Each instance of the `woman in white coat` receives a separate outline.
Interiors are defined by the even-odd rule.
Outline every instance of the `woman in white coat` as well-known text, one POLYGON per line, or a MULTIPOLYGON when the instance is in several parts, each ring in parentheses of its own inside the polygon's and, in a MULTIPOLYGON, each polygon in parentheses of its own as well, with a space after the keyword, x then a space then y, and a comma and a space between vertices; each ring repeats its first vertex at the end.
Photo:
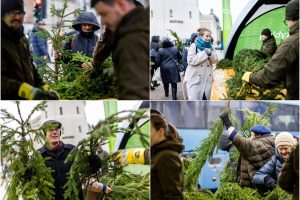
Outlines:
POLYGON ((191 44, 189 49, 187 58, 188 64, 183 82, 183 95, 185 100, 209 100, 210 98, 212 82, 213 74, 213 68, 212 64, 217 63, 217 57, 211 43, 211 31, 205 28, 199 28, 199 35, 196 39, 195 43, 191 44))

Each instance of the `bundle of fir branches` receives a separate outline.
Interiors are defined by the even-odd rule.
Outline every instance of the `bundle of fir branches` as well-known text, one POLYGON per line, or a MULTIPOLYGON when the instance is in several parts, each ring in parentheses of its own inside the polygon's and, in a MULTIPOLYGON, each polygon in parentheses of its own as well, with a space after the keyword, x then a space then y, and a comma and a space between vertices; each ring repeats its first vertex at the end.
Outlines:
POLYGON ((141 199, 149 199, 149 175, 144 176, 131 174, 128 172, 124 172, 120 166, 113 164, 113 159, 111 156, 103 161, 101 170, 94 174, 90 174, 91 168, 87 161, 91 155, 95 154, 100 147, 106 143, 108 137, 113 136, 120 132, 133 132, 139 136, 141 142, 145 148, 149 147, 149 137, 148 133, 143 133, 138 125, 139 119, 150 118, 147 114, 147 109, 142 109, 135 111, 124 111, 113 115, 100 122, 89 132, 89 136, 79 142, 69 155, 66 161, 73 161, 68 177, 68 181, 65 186, 66 190, 64 196, 65 199, 71 198, 72 199, 78 199, 78 196, 81 186, 87 183, 91 184, 89 180, 96 180, 108 184, 115 191, 109 195, 103 194, 101 199, 130 199, 134 198, 141 199), (116 124, 128 120, 129 120, 133 128, 121 128, 116 124), (127 115, 121 115, 125 113, 127 115))
POLYGON ((1 109, 1 118, 3 122, 1 125, 1 147, 2 165, 5 166, 2 179, 7 183, 8 187, 6 195, 7 199, 12 200, 17 200, 21 196, 24 200, 29 199, 54 199, 54 185, 53 187, 54 180, 51 174, 51 169, 46 167, 44 163, 44 159, 40 153, 34 147, 35 142, 45 143, 45 138, 41 129, 33 129, 29 123, 34 113, 40 111, 44 111, 46 106, 46 102, 42 102, 35 106, 26 119, 21 114, 20 102, 16 100, 16 104, 18 112, 18 116, 15 116, 4 109, 1 109), (10 123, 14 123, 17 127, 12 128, 10 123))
MULTIPOLYGON (((226 81, 227 91, 227 95, 226 99, 244 100, 247 98, 263 100, 269 100, 280 99, 285 96, 282 91, 284 87, 283 83, 279 83, 277 87, 272 89, 269 91, 264 88, 261 88, 252 84, 243 82, 242 79, 243 74, 247 71, 251 72, 255 72, 263 68, 265 64, 269 61, 270 57, 268 57, 263 53, 257 50, 247 49, 243 49, 234 56, 232 63, 232 67, 235 71, 235 75, 230 79, 226 81)), ((225 60, 220 64, 222 69, 228 67, 222 64, 229 65, 230 61, 225 60)))
MULTIPOLYGON (((208 159, 210 159, 213 155, 215 148, 219 146, 221 138, 221 136, 224 130, 224 126, 222 121, 219 117, 209 130, 209 134, 208 137, 201 141, 199 146, 196 148, 195 152, 195 156, 190 163, 187 169, 185 176, 185 188, 189 191, 191 191, 196 188, 196 181, 199 176, 200 173, 202 168, 208 159)), ((229 107, 229 103, 228 101, 227 107, 222 111, 228 113, 234 125, 235 123, 236 125, 236 119, 231 113, 231 111, 229 107)))
POLYGON ((39 73, 45 82, 46 82, 55 90, 59 93, 61 99, 81 99, 88 100, 113 98, 117 98, 117 90, 114 83, 113 72, 113 65, 110 56, 102 65, 104 73, 92 76, 94 70, 91 64, 92 58, 86 56, 81 52, 72 53, 72 50, 66 49, 63 48, 65 43, 75 38, 74 35, 67 36, 66 34, 62 34, 63 29, 68 28, 72 29, 71 25, 73 21, 66 18, 73 16, 74 20, 77 16, 83 10, 77 9, 67 13, 69 6, 67 0, 64 0, 63 6, 59 10, 53 3, 50 7, 50 12, 52 17, 56 17, 59 21, 55 26, 51 26, 51 30, 45 29, 38 31, 38 36, 47 38, 49 39, 54 51, 60 54, 60 58, 55 60, 54 62, 44 60, 35 56, 35 60, 42 62, 41 67, 39 67, 39 73), (84 69, 79 66, 84 62, 89 66, 84 69))

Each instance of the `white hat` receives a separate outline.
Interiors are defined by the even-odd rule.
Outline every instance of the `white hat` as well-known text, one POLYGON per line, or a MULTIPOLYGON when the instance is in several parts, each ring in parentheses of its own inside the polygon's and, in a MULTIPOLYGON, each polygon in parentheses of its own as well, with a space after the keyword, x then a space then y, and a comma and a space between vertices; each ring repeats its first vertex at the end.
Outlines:
POLYGON ((295 143, 294 137, 288 132, 282 132, 278 134, 275 139, 275 145, 277 149, 280 146, 286 145, 289 146, 293 146, 295 143))

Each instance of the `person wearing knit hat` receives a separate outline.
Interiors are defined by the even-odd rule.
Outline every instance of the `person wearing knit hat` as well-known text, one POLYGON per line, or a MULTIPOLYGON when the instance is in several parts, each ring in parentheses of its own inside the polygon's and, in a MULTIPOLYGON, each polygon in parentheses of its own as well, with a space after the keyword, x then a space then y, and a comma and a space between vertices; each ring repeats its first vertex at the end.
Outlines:
POLYGON ((277 48, 276 41, 274 37, 271 33, 271 30, 267 28, 265 29, 263 29, 261 33, 262 47, 261 45, 260 51, 268 55, 269 56, 271 56, 276 52, 277 48))
POLYGON ((251 138, 246 138, 236 131, 228 115, 229 114, 225 112, 220 115, 220 117, 228 132, 229 139, 239 152, 240 154, 240 159, 238 163, 237 170, 237 183, 242 187, 247 187, 254 188, 255 186, 252 182, 253 178, 255 174, 264 164, 268 162, 271 157, 275 154, 275 138, 271 134, 271 130, 267 126, 261 125, 256 125, 250 128, 251 134, 251 138))
POLYGON ((243 81, 253 84, 262 88, 272 88, 282 83, 283 82, 287 90, 287 93, 285 99, 288 100, 299 100, 299 0, 292 0, 287 3, 286 7, 285 18, 284 23, 288 26, 289 30, 289 36, 283 41, 274 54, 270 60, 264 66, 261 70, 254 72, 245 72, 242 78, 243 81))
POLYGON ((269 190, 273 190, 277 185, 277 178, 280 172, 281 172, 282 166, 285 160, 291 152, 292 148, 292 147, 295 143, 293 136, 290 133, 286 132, 281 132, 276 136, 275 141, 275 155, 273 155, 269 161, 258 170, 254 176, 252 181, 255 186, 260 190, 258 191, 266 192, 269 190))
POLYGON ((59 99, 58 93, 50 89, 48 85, 44 83, 33 63, 28 40, 25 36, 23 30, 24 30, 23 25, 24 17, 25 13, 23 0, 1 0, 1 72, 1 100, 22 100, 26 99, 31 100, 44 100, 51 99, 55 100, 59 99))
MULTIPOLYGON (((64 185, 66 184, 67 180, 67 174, 70 170, 72 166, 72 162, 65 162, 66 159, 75 146, 71 144, 65 144, 61 139, 62 131, 61 133, 62 124, 60 121, 54 120, 47 120, 42 124, 41 129, 44 133, 47 142, 40 148, 38 150, 41 154, 43 158, 47 158, 45 161, 45 165, 53 170, 52 175, 55 181, 54 186, 55 200, 59 200, 64 199, 63 195, 65 191, 64 185)), ((87 191, 99 192, 103 192, 108 193, 112 191, 109 187, 103 184, 96 181, 86 186, 87 191)), ((96 154, 92 154, 89 159, 88 162, 91 167, 90 174, 97 172, 100 168, 102 164, 102 160, 96 154)), ((78 196, 79 199, 83 199, 83 192, 81 188, 78 196)))

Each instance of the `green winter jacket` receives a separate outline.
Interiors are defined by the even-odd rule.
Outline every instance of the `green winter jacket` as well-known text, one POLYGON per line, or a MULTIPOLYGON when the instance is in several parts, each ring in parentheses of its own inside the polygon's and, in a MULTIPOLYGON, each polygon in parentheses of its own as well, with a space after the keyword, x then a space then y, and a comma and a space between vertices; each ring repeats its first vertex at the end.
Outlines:
POLYGON ((243 187, 249 187, 253 188, 252 180, 255 174, 275 153, 275 140, 274 136, 270 135, 263 135, 257 138, 252 139, 250 138, 244 138, 241 134, 234 132, 231 134, 230 138, 232 141, 234 146, 237 148, 240 153, 240 158, 238 166, 237 174, 238 184, 243 187), (232 134, 234 134, 233 139, 232 138, 232 134))
POLYGON ((278 185, 284 190, 292 194, 292 199, 295 200, 299 200, 299 144, 297 144, 293 149, 292 153, 290 155, 286 160, 283 165, 282 171, 281 172, 278 177, 278 185))
POLYGON ((282 44, 280 45, 270 61, 266 64, 262 70, 255 72, 250 75, 250 82, 261 87, 266 88, 271 88, 278 85, 283 81, 287 90, 286 100, 299 100, 299 29, 299 22, 290 29, 290 36, 284 40, 282 44))
POLYGON ((114 39, 112 49, 112 57, 114 65, 114 70, 116 77, 116 81, 118 89, 118 99, 125 100, 149 100, 149 9, 140 8, 136 8, 123 17, 114 35, 114 39))
POLYGON ((184 177, 183 174, 183 165, 180 159, 180 154, 184 147, 181 143, 167 140, 165 140, 151 147, 151 199, 156 200, 182 200, 183 198, 184 177))
POLYGON ((269 56, 271 56, 276 52, 277 48, 276 41, 273 35, 271 36, 267 39, 264 41, 263 42, 263 43, 260 50, 261 51, 269 56))
POLYGON ((39 87, 45 84, 44 83, 38 73, 33 63, 33 62, 29 47, 29 43, 23 32, 23 28, 21 31, 15 31, 10 28, 2 21, 1 22, 1 57, 1 100, 17 100, 21 99, 18 95, 18 91, 21 84, 25 82, 35 87, 39 87))

